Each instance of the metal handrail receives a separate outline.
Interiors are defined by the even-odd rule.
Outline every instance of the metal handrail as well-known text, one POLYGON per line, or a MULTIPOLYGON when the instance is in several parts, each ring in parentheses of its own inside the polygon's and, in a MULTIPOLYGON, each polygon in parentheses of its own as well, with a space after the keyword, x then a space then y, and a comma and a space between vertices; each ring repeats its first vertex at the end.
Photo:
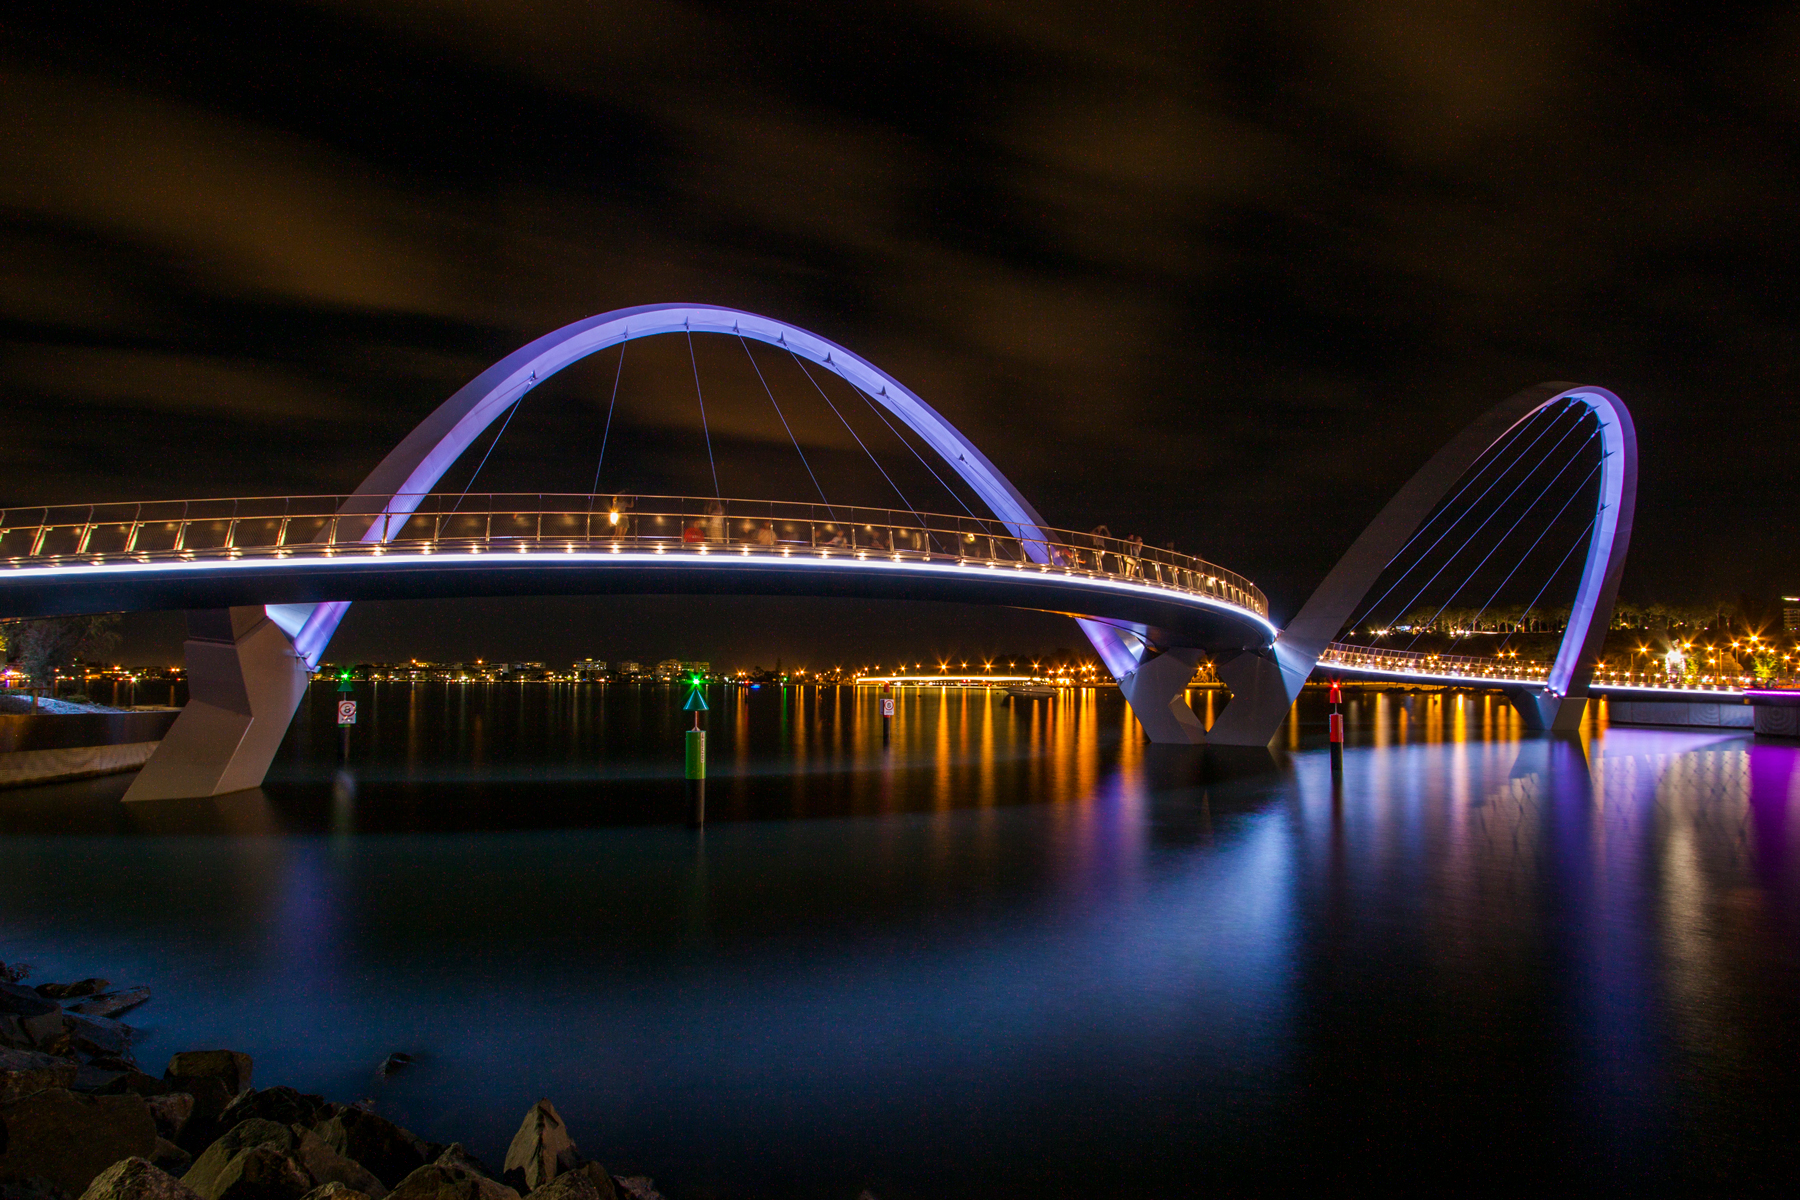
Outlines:
POLYGON ((1042 538, 1020 538, 1000 520, 902 510, 764 500, 601 494, 427 494, 397 496, 376 510, 353 511, 370 498, 337 496, 223 498, 0 510, 0 562, 14 568, 46 563, 133 561, 406 550, 594 547, 792 552, 878 554, 1064 571, 1213 597, 1267 618, 1267 598, 1248 579, 1202 559, 1109 536, 1045 527, 1042 538))
MULTIPOLYGON (((1547 683, 1550 665, 1533 662, 1523 664, 1511 663, 1493 657, 1467 656, 1396 650, 1334 642, 1329 644, 1318 660, 1320 666, 1385 671, 1398 675, 1436 675, 1487 681, 1547 683)), ((1753 685, 1751 676, 1707 676, 1699 683, 1670 679, 1652 672, 1619 671, 1601 666, 1589 686, 1638 686, 1670 691, 1736 689, 1753 685)))

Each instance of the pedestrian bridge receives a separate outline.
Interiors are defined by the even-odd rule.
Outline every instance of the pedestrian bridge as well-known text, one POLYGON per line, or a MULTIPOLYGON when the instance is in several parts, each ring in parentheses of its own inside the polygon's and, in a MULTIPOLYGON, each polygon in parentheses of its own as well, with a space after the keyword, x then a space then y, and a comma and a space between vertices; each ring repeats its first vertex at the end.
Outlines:
MULTIPOLYGON (((1050 611, 1074 616, 1152 741, 1266 747, 1318 663, 1351 669, 1334 644, 1378 579, 1491 469, 1496 475, 1426 548, 1437 548, 1470 512, 1480 520, 1452 549, 1458 554, 1492 524, 1506 534, 1481 557, 1470 583, 1528 517, 1504 515, 1516 494, 1553 505, 1559 479, 1583 461, 1593 465, 1516 562, 1522 567, 1591 480, 1592 516, 1566 555, 1588 548, 1562 648, 1542 681, 1521 679, 1528 700, 1513 696, 1533 728, 1571 728, 1579 719, 1624 562, 1635 498, 1636 438, 1626 408, 1606 389, 1555 383, 1528 388, 1487 412, 1441 450, 1394 497, 1285 627, 1274 624, 1267 599, 1249 580, 1210 562, 1124 540, 1052 527, 974 444, 899 380, 842 346, 774 318, 712 305, 664 304, 606 312, 550 332, 489 367, 427 415, 348 496, 268 497, 6 509, 0 516, 0 615, 17 616, 187 608, 190 700, 126 799, 203 796, 259 785, 336 627, 356 599, 443 596, 609 593, 747 593, 947 600, 1050 611), (621 495, 600 489, 613 409, 609 402, 590 495, 470 494, 485 454, 461 494, 443 488, 444 475, 494 426, 489 455, 530 392, 568 365, 615 348, 614 404, 629 343, 658 335, 686 339, 712 497, 621 495), (771 406, 821 502, 726 498, 712 447, 695 335, 729 338, 771 406), (891 509, 845 506, 828 498, 775 392, 778 370, 840 422, 902 505, 891 509), (924 512, 905 495, 822 385, 829 378, 849 405, 866 408, 969 515, 924 512), (1197 664, 1209 658, 1233 697, 1209 730, 1184 699, 1197 664), (956 479, 989 514, 983 517, 946 479, 956 479)), ((1416 674, 1416 665, 1388 658, 1366 668, 1416 674)))

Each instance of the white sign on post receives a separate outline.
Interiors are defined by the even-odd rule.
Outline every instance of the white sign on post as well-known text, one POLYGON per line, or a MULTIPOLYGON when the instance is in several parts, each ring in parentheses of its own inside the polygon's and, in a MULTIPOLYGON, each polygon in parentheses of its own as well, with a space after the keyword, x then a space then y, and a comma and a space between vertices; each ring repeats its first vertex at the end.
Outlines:
POLYGON ((893 717, 895 712, 895 702, 893 698, 889 697, 883 697, 881 703, 883 717, 893 717))
POLYGON ((338 726, 350 726, 356 723, 357 702, 353 700, 341 700, 338 704, 338 726))

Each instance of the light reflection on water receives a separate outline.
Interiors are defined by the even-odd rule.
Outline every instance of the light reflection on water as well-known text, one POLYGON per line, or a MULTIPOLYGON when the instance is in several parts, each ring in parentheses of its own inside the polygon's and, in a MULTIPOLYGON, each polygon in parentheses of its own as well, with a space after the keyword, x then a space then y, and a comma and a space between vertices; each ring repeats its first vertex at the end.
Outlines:
POLYGON ((1157 1195, 1358 1181, 1650 1190, 1755 1186, 1774 1177, 1800 1095, 1789 1031, 1800 1012, 1800 769, 1796 749, 1715 734, 1607 728, 1602 715, 1574 739, 1532 737, 1497 696, 1351 692, 1344 778, 1331 779, 1318 697, 1308 692, 1273 759, 1147 747, 1115 693, 1082 692, 1042 702, 972 691, 902 692, 888 731, 871 696, 833 690, 713 694, 708 830, 681 828, 680 695, 651 689, 386 686, 365 689, 350 765, 339 769, 329 690, 318 689, 265 790, 219 800, 123 809, 118 779, 0 796, 0 957, 36 961, 44 978, 97 972, 154 986, 144 1059, 196 1044, 233 1044, 257 1056, 258 1078, 376 1103, 420 1131, 498 1160, 521 1112, 541 1094, 555 1099, 586 1149, 617 1167, 650 1169, 678 1195, 1157 1195), (418 1070, 378 1083, 373 1065, 396 1048, 422 1056, 418 1070))

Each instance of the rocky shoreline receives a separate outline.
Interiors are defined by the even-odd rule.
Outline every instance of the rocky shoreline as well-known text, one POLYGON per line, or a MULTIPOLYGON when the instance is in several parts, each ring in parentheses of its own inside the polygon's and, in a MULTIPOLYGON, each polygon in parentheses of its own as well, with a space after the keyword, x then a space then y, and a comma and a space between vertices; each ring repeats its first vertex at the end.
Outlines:
MULTIPOLYGON (((160 1078, 141 1070, 132 1052, 133 1029, 117 1018, 151 999, 148 987, 114 989, 103 979, 24 986, 25 969, 0 963, 0 1200, 662 1200, 647 1176, 616 1177, 582 1158, 554 1106, 542 1099, 528 1111, 497 1174, 458 1145, 432 1144, 360 1105, 343 1105, 287 1087, 253 1088, 251 1056, 227 1049, 190 1050, 174 1054, 160 1078)), ((398 1054, 383 1069, 405 1066, 398 1054)))

